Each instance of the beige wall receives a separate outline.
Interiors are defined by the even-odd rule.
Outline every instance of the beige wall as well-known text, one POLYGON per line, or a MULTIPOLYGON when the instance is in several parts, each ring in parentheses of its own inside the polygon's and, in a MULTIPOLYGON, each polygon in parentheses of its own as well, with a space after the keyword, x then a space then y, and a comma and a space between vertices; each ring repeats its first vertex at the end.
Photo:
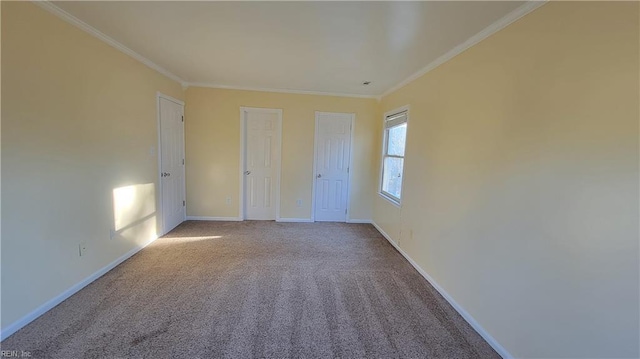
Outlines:
POLYGON ((369 99, 218 89, 190 87, 186 92, 185 124, 186 142, 187 216, 218 217, 238 217, 239 209, 240 123, 240 106, 283 109, 281 197, 281 218, 307 219, 311 218, 311 201, 312 197, 315 111, 355 113, 356 117, 354 130, 353 165, 351 173, 351 199, 350 218, 355 219, 370 219, 376 180, 376 157, 371 155, 377 145, 377 133, 380 122, 376 115, 377 103, 375 99, 369 99), (297 199, 302 199, 302 207, 296 207, 297 199), (231 198, 231 204, 226 203, 227 196, 231 198))
POLYGON ((2 1, 2 173, 2 308, 2 329, 6 327, 122 255, 152 238, 156 234, 157 182, 157 155, 149 151, 157 145, 156 90, 181 99, 181 86, 88 34, 44 11, 32 3, 2 1), (87 243, 87 255, 78 257, 79 242, 87 243), (110 239, 116 216, 119 222, 118 234, 110 239))
POLYGON ((383 98, 381 113, 400 106, 410 105, 403 206, 401 210, 376 197, 374 219, 428 273, 501 344, 515 357, 639 357, 639 341, 638 137, 639 105, 639 3, 560 3, 546 5, 403 88, 383 98))
MULTIPOLYGON (((351 218, 373 219, 510 353, 519 357, 639 357, 638 132, 639 104, 639 3, 550 3, 377 103, 367 99, 194 88, 186 91, 187 194, 188 216, 231 217, 238 216, 239 106, 283 108, 282 218, 310 218, 311 210, 314 111, 356 113, 351 218), (377 196, 382 113, 407 104, 411 106, 403 204, 401 210, 377 196), (296 207, 296 199, 303 199, 303 208, 296 207)), ((156 146, 156 90, 183 99, 181 86, 30 3, 2 2, 2 202, 2 329, 156 234, 157 156, 149 150, 156 146), (86 242, 89 251, 82 258, 77 255, 79 242, 86 242), (110 238, 117 221, 118 233, 110 238)))

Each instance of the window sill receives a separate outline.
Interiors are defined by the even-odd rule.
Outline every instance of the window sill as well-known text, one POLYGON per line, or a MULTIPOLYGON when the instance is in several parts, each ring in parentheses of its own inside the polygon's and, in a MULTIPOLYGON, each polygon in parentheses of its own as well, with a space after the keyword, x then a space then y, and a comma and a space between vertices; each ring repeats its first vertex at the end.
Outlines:
POLYGON ((401 208, 401 203, 395 199, 388 196, 381 192, 378 192, 378 195, 393 205, 398 208, 401 208))

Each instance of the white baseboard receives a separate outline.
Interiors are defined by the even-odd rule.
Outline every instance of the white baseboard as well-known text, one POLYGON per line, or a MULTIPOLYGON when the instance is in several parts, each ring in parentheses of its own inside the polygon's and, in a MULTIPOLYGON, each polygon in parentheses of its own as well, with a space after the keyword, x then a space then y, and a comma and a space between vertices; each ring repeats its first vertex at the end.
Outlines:
POLYGON ((207 221, 242 221, 242 219, 238 217, 217 217, 197 216, 188 216, 187 215, 186 220, 207 221))
POLYGON ((5 339, 62 302, 118 265, 126 260, 157 239, 158 237, 156 236, 145 243, 134 248, 107 265, 66 290, 57 296, 51 299, 42 305, 18 320, 4 328, 0 329, 0 341, 5 339))
MULTIPOLYGON (((399 248, 391 237, 391 236, 386 233, 375 221, 372 221, 371 223, 383 236, 388 241, 402 254, 406 257, 403 251, 399 248)), ((412 260, 407 259, 413 264, 413 263, 412 260)))
POLYGON ((348 218, 347 223, 353 223, 368 224, 372 224, 372 220, 368 219, 349 219, 348 218))
MULTIPOLYGON (((194 216, 187 216, 186 218, 187 220, 210 221, 243 221, 238 217, 216 217, 194 216)), ((285 223, 311 223, 315 221, 313 219, 307 218, 278 218, 274 221, 285 223)), ((373 221, 366 219, 349 219, 346 223, 358 223, 371 224, 373 221)))
POLYGON ((275 220, 277 221, 275 222, 290 222, 305 223, 309 223, 313 222, 313 220, 309 218, 279 218, 275 220))
POLYGON ((471 326, 475 330, 479 333, 496 352, 505 359, 513 357, 503 346, 499 344, 497 340, 490 335, 473 317, 462 307, 424 270, 405 252, 401 249, 387 233, 379 226, 375 222, 371 222, 374 226, 388 241, 392 245, 397 249, 400 254, 404 256, 407 260, 449 303, 471 326))

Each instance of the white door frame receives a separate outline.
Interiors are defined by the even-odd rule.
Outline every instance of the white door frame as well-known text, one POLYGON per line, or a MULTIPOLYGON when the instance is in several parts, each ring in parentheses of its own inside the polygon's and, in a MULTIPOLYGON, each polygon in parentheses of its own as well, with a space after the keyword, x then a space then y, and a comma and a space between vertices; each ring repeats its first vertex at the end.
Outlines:
POLYGON ((277 141, 278 155, 275 168, 276 172, 275 191, 276 222, 280 220, 280 193, 281 171, 282 149, 282 123, 283 111, 281 109, 246 107, 240 107, 240 160, 239 175, 240 179, 239 200, 239 220, 244 222, 245 216, 245 200, 244 202, 245 184, 246 148, 246 121, 245 114, 251 112, 278 114, 278 137, 277 141))
POLYGON ((347 193, 347 211, 345 220, 349 223, 350 219, 351 189, 350 191, 351 183, 351 169, 353 166, 353 162, 355 122, 355 113, 340 113, 334 112, 316 111, 315 114, 314 147, 313 168, 312 186, 311 221, 315 223, 316 206, 315 208, 316 202, 317 156, 317 146, 319 134, 318 132, 319 124, 319 115, 324 114, 330 114, 349 115, 351 116, 350 129, 350 147, 348 170, 347 193))
MULTIPOLYGON (((158 208, 159 208, 157 219, 159 217, 161 232, 159 236, 165 235, 168 231, 165 229, 163 206, 163 183, 161 175, 162 171, 162 146, 161 127, 160 104, 160 100, 163 99, 170 101, 183 106, 183 112, 184 110, 185 102, 169 96, 158 91, 156 95, 157 125, 158 145, 156 149, 158 157, 158 162, 159 202, 158 208)), ((186 179, 185 166, 182 166, 183 174, 183 192, 186 198, 186 179)), ((184 131, 183 129, 183 154, 186 158, 185 146, 184 131)), ((183 214, 183 220, 186 220, 186 206, 185 204, 183 214)), ((184 130, 184 121, 183 120, 182 125, 184 130)))

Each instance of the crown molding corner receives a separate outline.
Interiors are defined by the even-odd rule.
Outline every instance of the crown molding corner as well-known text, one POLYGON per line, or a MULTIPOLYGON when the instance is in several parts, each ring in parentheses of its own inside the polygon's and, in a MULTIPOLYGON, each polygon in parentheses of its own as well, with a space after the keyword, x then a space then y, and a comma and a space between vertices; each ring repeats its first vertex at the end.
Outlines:
POLYGON ((150 68, 175 81, 183 85, 183 87, 186 82, 176 75, 129 48, 95 28, 67 12, 48 0, 30 0, 34 3, 45 10, 72 25, 73 25, 104 42, 127 55, 135 59, 150 68))
POLYGON ((219 89, 250 91, 262 92, 283 93, 292 94, 325 96, 346 97, 355 98, 376 99, 379 97, 375 95, 349 94, 345 93, 326 92, 288 89, 266 88, 252 87, 238 86, 233 86, 209 83, 191 82, 188 83, 188 87, 197 87, 219 89))
POLYGON ((443 64, 497 32, 519 19, 547 3, 548 0, 528 0, 527 2, 494 22, 462 43, 456 46, 405 79, 382 93, 379 97, 382 98, 403 87, 443 64))

